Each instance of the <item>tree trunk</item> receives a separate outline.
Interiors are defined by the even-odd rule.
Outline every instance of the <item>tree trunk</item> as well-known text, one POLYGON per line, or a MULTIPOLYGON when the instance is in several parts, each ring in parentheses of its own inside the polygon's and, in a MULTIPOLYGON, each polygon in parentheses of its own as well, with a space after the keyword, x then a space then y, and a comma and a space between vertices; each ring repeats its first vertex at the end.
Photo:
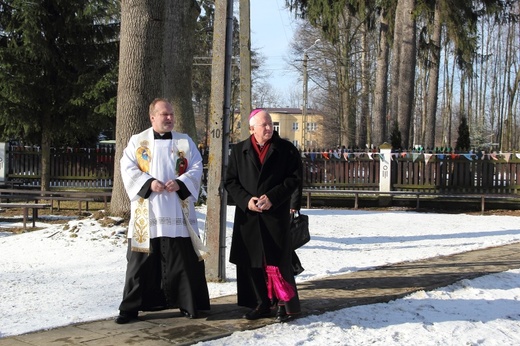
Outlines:
POLYGON ((388 24, 386 16, 386 12, 382 12, 380 18, 379 41, 379 47, 377 56, 376 67, 375 87, 374 94, 373 119, 373 129, 372 142, 378 146, 387 141, 389 141, 388 134, 387 113, 388 85, 389 46, 387 37, 388 31, 388 24))
POLYGON ((428 79, 429 73, 427 63, 423 63, 422 61, 419 61, 418 71, 415 94, 417 99, 416 103, 417 105, 415 118, 419 117, 420 118, 415 120, 416 126, 416 131, 414 132, 414 136, 413 143, 419 143, 423 146, 425 146, 425 140, 426 124, 428 101, 428 96, 426 91, 428 87, 428 79))
MULTIPOLYGON (((478 142, 479 145, 486 142, 486 132, 485 130, 487 118, 486 113, 486 106, 488 103, 488 91, 489 85, 485 82, 489 79, 490 65, 490 61, 487 59, 483 59, 480 63, 480 84, 478 90, 478 96, 479 102, 477 110, 478 118, 478 123, 480 131, 480 138, 482 142, 478 142)), ((493 35, 486 35, 485 44, 481 44, 481 56, 484 56, 485 52, 491 51, 492 44, 493 40, 493 35)), ((481 26, 481 32, 484 32, 484 28, 490 23, 483 20, 481 26)), ((493 125, 491 125, 490 131, 492 131, 493 125)), ((488 141, 492 141, 491 139, 488 141)), ((490 118, 491 121, 491 115, 490 118)))
POLYGON ((251 47, 250 12, 250 0, 240 0, 239 8, 240 14, 240 35, 239 39, 240 47, 240 117, 241 126, 240 129, 240 140, 243 140, 249 137, 250 133, 248 123, 249 113, 252 107, 251 96, 251 47))
POLYGON ((518 70, 514 79, 512 79, 511 75, 513 55, 515 50, 513 42, 514 38, 519 36, 514 35, 512 26, 509 26, 507 34, 506 45, 505 51, 506 51, 505 61, 504 86, 504 101, 506 122, 507 126, 505 130, 505 134, 503 144, 501 149, 508 151, 515 147, 513 145, 515 141, 514 136, 515 121, 514 114, 514 102, 519 82, 520 84, 520 73, 518 70))
POLYGON ((191 0, 177 0, 175 1, 165 1, 166 5, 163 32, 164 41, 162 74, 163 86, 163 94, 171 100, 175 116, 175 127, 176 131, 187 133, 194 141, 197 141, 197 132, 195 122, 192 97, 192 70, 194 54, 195 30, 196 22, 200 9, 195 1, 191 0))
POLYGON ((50 162, 51 158, 52 130, 52 115, 46 111, 42 118, 42 127, 41 150, 41 181, 40 183, 42 191, 48 191, 50 187, 50 183, 51 171, 50 173, 51 166, 50 162))
POLYGON ((345 66, 341 66, 340 69, 339 89, 340 103, 341 125, 341 143, 349 147, 355 146, 356 139, 356 135, 355 112, 353 118, 352 115, 350 103, 351 102, 348 84, 348 68, 345 66), (351 119, 354 118, 354 121, 351 119))
POLYGON ((441 20, 440 15, 440 6, 438 1, 436 2, 433 24, 433 31, 431 40, 430 51, 429 79, 427 100, 426 119, 426 128, 424 142, 424 146, 427 148, 434 148, 435 146, 436 118, 438 97, 438 89, 440 69, 441 20))
POLYGON ((399 125, 401 132, 402 143, 405 149, 411 147, 410 138, 410 132, 413 109, 416 59, 416 31, 415 20, 413 16, 415 0, 399 0, 398 3, 402 3, 402 35, 397 43, 400 45, 399 70, 399 74, 395 77, 399 78, 399 86, 397 90, 397 103, 398 101, 397 113, 399 125))
POLYGON ((121 24, 119 70, 116 129, 116 158, 114 166, 114 181, 113 192, 110 207, 110 213, 115 216, 128 217, 130 210, 130 203, 123 185, 120 172, 120 164, 119 159, 131 136, 145 129, 150 126, 148 106, 153 99, 161 95, 161 62, 163 45, 162 40, 162 30, 163 2, 151 0, 122 0, 121 5, 121 24))
POLYGON ((368 20, 364 20, 363 25, 363 29, 361 35, 362 44, 361 61, 361 82, 362 86, 361 95, 361 105, 359 133, 359 145, 363 148, 366 146, 370 147, 371 141, 370 143, 372 123, 370 115, 369 103, 370 83, 370 64, 369 62, 370 56, 368 40, 368 33, 369 29, 368 24, 368 20))
MULTIPOLYGON (((339 66, 338 71, 338 82, 340 106, 339 105, 341 122, 341 144, 351 147, 355 146, 356 142, 356 113, 352 111, 352 98, 350 84, 350 64, 349 57, 352 49, 347 35, 344 35, 340 40, 339 44, 338 55, 339 66)), ((347 12, 342 18, 342 21, 340 25, 340 30, 349 34, 351 25, 350 17, 347 12)))
MULTIPOLYGON (((390 128, 394 129, 394 122, 398 122, 398 114, 399 96, 398 92, 399 86, 399 73, 401 54, 401 46, 400 42, 402 35, 403 25, 402 27, 403 15, 403 1, 398 1, 396 7, 394 25, 393 42, 391 54, 391 60, 390 73, 391 77, 390 84, 389 119, 388 118, 390 128)), ((398 124, 399 131, 402 132, 401 128, 398 124)), ((401 147, 404 145, 401 142, 401 147)))
POLYGON ((453 109, 454 92, 455 88, 454 86, 455 80, 455 64, 451 64, 451 71, 448 70, 450 65, 447 62, 447 58, 445 65, 447 70, 446 85, 445 89, 446 91, 446 107, 445 105, 446 113, 446 126, 443 127, 443 130, 446 131, 446 135, 443 139, 442 147, 447 147, 451 146, 452 140, 453 109))

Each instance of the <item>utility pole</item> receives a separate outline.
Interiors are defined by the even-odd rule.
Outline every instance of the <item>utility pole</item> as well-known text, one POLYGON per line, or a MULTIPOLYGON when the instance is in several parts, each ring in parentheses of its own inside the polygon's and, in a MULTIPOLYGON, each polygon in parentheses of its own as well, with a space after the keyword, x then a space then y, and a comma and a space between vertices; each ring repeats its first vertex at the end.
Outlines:
POLYGON ((251 62, 250 17, 250 0, 240 0, 239 4, 240 28, 240 34, 239 38, 240 44, 240 118, 241 120, 240 139, 243 140, 249 137, 249 121, 248 117, 252 107, 251 100, 251 62))
POLYGON ((207 212, 206 221, 206 232, 207 246, 210 252, 210 256, 206 261, 206 274, 209 280, 218 281, 225 280, 225 266, 226 262, 225 255, 227 194, 223 184, 228 161, 229 131, 229 125, 231 97, 231 72, 232 50, 233 18, 233 0, 215 0, 215 17, 213 43, 212 72, 211 76, 210 123, 209 131, 210 139, 208 162, 207 212))
POLYGON ((307 51, 313 47, 321 41, 318 38, 311 46, 304 50, 303 63, 303 94, 302 117, 303 126, 302 133, 302 142, 301 147, 303 151, 307 149, 307 144, 308 120, 307 118, 308 106, 308 56, 307 51))
POLYGON ((308 74, 307 69, 308 55, 305 49, 303 59, 303 94, 302 117, 302 140, 301 147, 303 151, 307 149, 306 143, 307 135, 307 125, 308 95, 308 74))

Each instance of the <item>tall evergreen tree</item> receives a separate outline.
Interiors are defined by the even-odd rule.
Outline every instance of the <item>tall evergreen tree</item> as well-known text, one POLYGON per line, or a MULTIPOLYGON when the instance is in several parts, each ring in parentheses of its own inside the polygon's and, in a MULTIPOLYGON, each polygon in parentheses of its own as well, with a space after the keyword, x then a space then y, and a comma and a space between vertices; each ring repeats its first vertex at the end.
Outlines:
POLYGON ((460 124, 458 130, 458 137, 456 143, 455 149, 461 151, 466 151, 470 149, 471 148, 470 137, 470 132, 467 120, 467 118, 463 115, 462 114, 460 124))
POLYGON ((40 145, 42 149, 42 189, 47 189, 49 184, 50 146, 55 145, 66 145, 89 144, 95 141, 100 131, 113 123, 115 106, 119 22, 118 17, 118 2, 114 0, 51 0, 33 1, 14 0, 0 2, 0 129, 3 139, 16 138, 27 143, 40 145))
POLYGON ((396 119, 393 123, 392 131, 391 132, 390 137, 392 148, 397 150, 402 149, 402 141, 401 134, 397 120, 396 119))

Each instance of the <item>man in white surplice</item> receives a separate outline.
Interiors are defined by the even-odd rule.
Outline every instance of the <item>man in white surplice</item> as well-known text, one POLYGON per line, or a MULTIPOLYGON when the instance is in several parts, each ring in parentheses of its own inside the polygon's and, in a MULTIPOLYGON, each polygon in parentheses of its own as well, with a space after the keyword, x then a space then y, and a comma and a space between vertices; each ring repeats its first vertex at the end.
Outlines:
POLYGON ((187 135, 173 131, 174 117, 172 105, 165 99, 156 99, 151 103, 149 115, 152 127, 131 137, 120 161, 123 182, 131 202, 131 216, 128 233, 127 269, 123 297, 116 322, 120 324, 127 323, 136 318, 139 311, 151 311, 175 308, 179 308, 182 314, 189 318, 197 318, 199 310, 209 310, 209 296, 205 277, 204 258, 192 242, 192 237, 198 237, 198 227, 194 204, 198 196, 203 168, 202 158, 193 140, 187 135))

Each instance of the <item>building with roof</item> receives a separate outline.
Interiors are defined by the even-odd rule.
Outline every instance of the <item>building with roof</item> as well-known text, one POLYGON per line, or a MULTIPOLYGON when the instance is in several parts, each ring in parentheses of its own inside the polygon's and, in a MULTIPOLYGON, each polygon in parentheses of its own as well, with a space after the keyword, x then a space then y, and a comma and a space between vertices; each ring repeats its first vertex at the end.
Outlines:
MULTIPOLYGON (((281 137, 290 141, 301 150, 306 150, 314 148, 319 148, 323 146, 325 142, 324 114, 318 111, 309 108, 305 120, 301 109, 297 108, 264 108, 271 116, 273 123, 274 130, 278 132, 281 137), (308 124, 304 132, 304 123, 308 124)), ((232 129, 231 142, 235 142, 239 141, 240 135, 240 113, 235 113, 234 118, 234 122, 232 129)))

